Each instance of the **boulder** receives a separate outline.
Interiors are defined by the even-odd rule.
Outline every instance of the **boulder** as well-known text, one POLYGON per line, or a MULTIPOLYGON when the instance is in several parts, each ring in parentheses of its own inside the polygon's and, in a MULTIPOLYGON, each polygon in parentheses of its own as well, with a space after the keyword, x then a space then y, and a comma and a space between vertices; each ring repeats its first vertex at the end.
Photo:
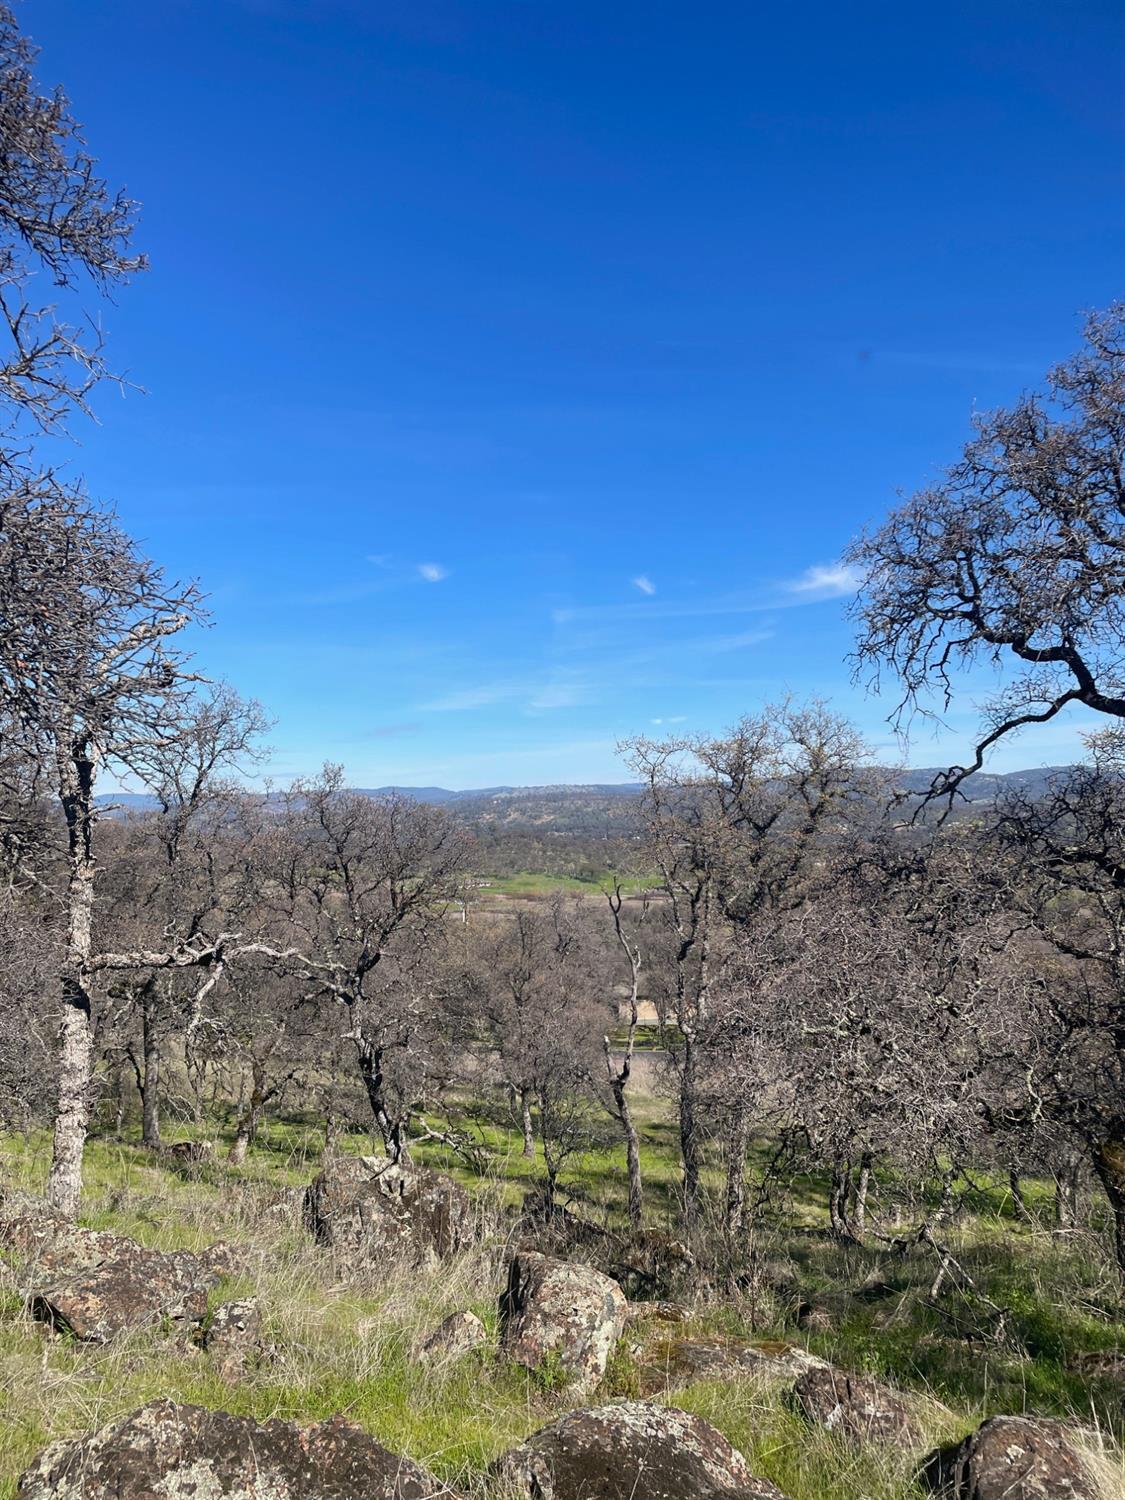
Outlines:
POLYGON ((360 1429, 338 1417, 307 1429, 277 1419, 261 1426, 250 1419, 161 1400, 144 1407, 89 1436, 50 1445, 20 1478, 16 1493, 20 1500, 151 1500, 155 1497, 195 1497, 199 1500, 335 1500, 362 1495, 365 1500, 425 1500, 452 1493, 421 1466, 386 1449, 360 1429))
POLYGON ((260 1354, 262 1321, 257 1299, 249 1298, 220 1303, 213 1311, 202 1337, 203 1346, 212 1357, 217 1371, 223 1379, 234 1380, 241 1375, 247 1362, 260 1354))
POLYGON ((611 1351, 624 1328, 628 1304, 617 1282, 590 1267, 551 1258, 535 1252, 519 1252, 510 1262, 507 1287, 501 1298, 501 1348, 509 1359, 533 1371, 556 1359, 569 1387, 578 1395, 588 1395, 601 1381, 611 1351))
POLYGON ((629 1403, 576 1410, 539 1432, 498 1460, 492 1470, 508 1492, 535 1500, 645 1500, 785 1500, 780 1491, 768 1481, 753 1475, 742 1455, 709 1423, 685 1412, 644 1402, 629 1403))
POLYGON ((872 1441, 915 1446, 921 1440, 914 1419, 904 1399, 891 1389, 868 1377, 849 1374, 827 1367, 810 1370, 798 1379, 791 1393, 792 1404, 810 1424, 826 1428, 852 1441, 872 1441))
POLYGON ((467 1191, 451 1178, 431 1170, 399 1165, 383 1157, 332 1157, 306 1191, 304 1201, 304 1222, 318 1242, 355 1263, 407 1256, 417 1263, 432 1257, 446 1258, 470 1243, 473 1237, 472 1207, 467 1191))
POLYGON ((1010 1416, 991 1417, 960 1444, 931 1453, 922 1466, 921 1477, 925 1486, 944 1500, 1095 1500, 1099 1492, 1063 1423, 1010 1416))
POLYGON ((488 1336, 484 1323, 472 1310, 463 1310, 448 1317, 422 1341, 415 1353, 415 1358, 424 1365, 437 1365, 454 1362, 487 1343, 488 1336))
POLYGON ((120 1237, 107 1232, 85 1229, 64 1218, 44 1202, 26 1198, 6 1197, 0 1212, 0 1249, 20 1262, 24 1273, 42 1276, 52 1273, 72 1272, 94 1265, 107 1258, 120 1243, 120 1237))
POLYGON ((767 1340, 757 1342, 721 1336, 703 1337, 666 1335, 642 1345, 637 1360, 641 1393, 647 1395, 676 1389, 698 1380, 734 1381, 751 1377, 778 1382, 791 1381, 811 1370, 827 1369, 828 1363, 799 1346, 767 1340))
POLYGON ((106 1237, 103 1259, 35 1286, 28 1297, 32 1315, 83 1341, 103 1343, 116 1336, 167 1319, 184 1324, 197 1323, 206 1315, 208 1292, 221 1279, 188 1251, 164 1252, 150 1250, 124 1238, 106 1237))

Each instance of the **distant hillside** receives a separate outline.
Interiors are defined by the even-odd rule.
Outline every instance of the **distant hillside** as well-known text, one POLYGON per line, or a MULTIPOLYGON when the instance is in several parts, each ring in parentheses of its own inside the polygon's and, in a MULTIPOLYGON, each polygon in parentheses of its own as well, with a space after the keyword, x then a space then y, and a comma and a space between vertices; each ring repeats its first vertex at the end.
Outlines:
MULTIPOLYGON (((557 829, 575 830, 612 823, 624 817, 643 789, 639 782, 596 784, 561 784, 530 786, 504 786, 459 790, 436 787, 387 786, 355 789, 363 795, 375 798, 396 795, 408 796, 424 803, 447 806, 473 823, 504 827, 533 828, 551 824, 557 829)), ((961 792, 972 803, 985 806, 997 800, 1005 789, 1017 789, 1038 796, 1045 792, 1051 779, 1066 771, 1067 766, 1024 769, 1002 774, 979 772, 964 781, 961 792)), ((155 808, 155 798, 143 793, 106 793, 96 799, 102 807, 124 813, 141 813, 155 808)), ((911 768, 902 773, 901 784, 905 791, 921 794, 927 790, 942 768, 911 768)))

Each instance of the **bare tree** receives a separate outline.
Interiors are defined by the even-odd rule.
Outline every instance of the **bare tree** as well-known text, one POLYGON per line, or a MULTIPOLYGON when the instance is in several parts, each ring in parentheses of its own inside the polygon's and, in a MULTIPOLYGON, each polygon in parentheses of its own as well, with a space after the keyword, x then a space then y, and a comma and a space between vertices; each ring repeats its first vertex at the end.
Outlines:
MULTIPOLYGON (((1094 761, 1055 775, 1045 795, 1035 799, 1017 789, 1001 803, 994 836, 1017 864, 1016 896, 1038 935, 1055 951, 1055 961, 1039 960, 1052 977, 1039 996, 1034 1049, 1029 1051, 1026 1075, 1028 1113, 1068 1128, 1086 1143, 1091 1164, 1106 1193, 1114 1215, 1116 1257, 1125 1278, 1125 785, 1122 734, 1116 730, 1093 739, 1094 761)), ((1059 1202, 1064 1224, 1072 1213, 1064 1180, 1059 1202)))
POLYGON ((931 792, 952 797, 965 776, 980 767, 989 748, 1027 725, 1048 722, 1075 703, 1119 720, 1125 713, 1125 302, 1087 319, 1082 352, 1049 372, 1046 395, 1025 395, 1015 406, 977 417, 975 436, 941 482, 916 493, 884 523, 855 541, 847 560, 865 579, 854 612, 858 624, 857 671, 892 670, 903 686, 899 716, 951 702, 954 670, 982 663, 1014 669, 1007 683, 986 706, 974 756, 968 765, 951 767, 937 778, 931 792))
POLYGON ((631 1078, 639 1024, 639 987, 643 955, 639 943, 628 932, 622 918, 624 900, 620 879, 615 876, 611 887, 606 893, 613 924, 615 940, 627 967, 626 1032, 624 1045, 616 1055, 608 1032, 602 1040, 613 1114, 619 1125, 625 1142, 628 1179, 628 1213, 631 1226, 639 1229, 643 1218, 643 1189, 639 1136, 628 1093, 631 1078))
POLYGON ((201 613, 196 587, 169 584, 108 515, 47 478, 21 484, 0 499, 0 705, 8 731, 7 754, 18 754, 48 774, 65 823, 65 949, 62 970, 62 1016, 57 1115, 49 1197, 54 1206, 73 1216, 77 1209, 91 1076, 91 980, 96 969, 129 966, 93 953, 97 775, 106 768, 127 771, 149 745, 176 737, 190 675, 172 640, 201 613))
POLYGON ((8 351, 0 358, 0 400, 7 408, 3 425, 10 440, 26 423, 45 431, 60 429, 72 408, 86 409, 92 387, 107 374, 100 331, 76 309, 68 318, 31 295, 35 275, 43 273, 61 294, 72 299, 81 276, 87 277, 101 294, 145 267, 144 258, 130 251, 137 206, 121 192, 112 191, 100 177, 63 91, 41 92, 32 74, 37 51, 20 32, 12 9, 0 5, 0 323, 9 333, 8 351))
POLYGON ((377 799, 344 788, 341 769, 329 766, 317 781, 296 783, 287 794, 273 834, 263 844, 262 893, 277 936, 289 954, 290 971, 304 976, 307 996, 341 1005, 372 1114, 388 1152, 397 1160, 408 1155, 408 1120, 425 1096, 428 1059, 440 1040, 442 1012, 440 967, 430 961, 446 932, 447 912, 467 857, 466 833, 439 810, 398 795, 377 799))
MULTIPOLYGON (((701 1144, 698 1112, 702 1038, 709 1030, 713 1009, 713 985, 732 935, 753 926, 767 915, 804 898, 817 875, 824 843, 853 804, 862 807, 879 784, 864 767, 868 752, 854 729, 820 703, 798 706, 784 703, 742 720, 725 737, 634 741, 626 747, 645 788, 643 808, 649 850, 659 869, 672 945, 671 976, 664 1007, 673 1026, 664 1028, 677 1080, 685 1218, 692 1220, 701 1205, 701 1144)), ((728 1204, 738 1214, 749 1127, 746 1109, 737 1103, 727 1121, 728 1204)))

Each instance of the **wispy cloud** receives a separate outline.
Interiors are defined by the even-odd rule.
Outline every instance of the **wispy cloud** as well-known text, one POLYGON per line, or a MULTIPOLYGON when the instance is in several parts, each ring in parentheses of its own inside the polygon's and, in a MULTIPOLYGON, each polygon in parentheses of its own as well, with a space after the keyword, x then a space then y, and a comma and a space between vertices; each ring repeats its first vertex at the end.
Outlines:
POLYGON ((548 684, 534 693, 527 704, 528 708, 534 710, 546 710, 578 706, 589 701, 590 691, 584 684, 577 682, 556 682, 548 684))
POLYGON ((648 596, 653 596, 656 592, 656 586, 647 576, 642 574, 633 578, 632 583, 639 591, 648 596))
POLYGON ((518 689, 510 682, 494 682, 469 688, 459 689, 419 705, 420 710, 426 712, 456 712, 485 707, 511 699, 518 689))
POLYGON ((857 570, 844 563, 838 562, 831 564, 810 566, 798 579, 790 581, 786 586, 790 593, 813 598, 832 598, 856 592, 863 582, 857 570))
POLYGON ((449 570, 441 564, 434 562, 422 562, 417 565, 417 570, 422 579, 430 583, 437 583, 449 577, 449 570))
POLYGON ((653 725, 657 726, 664 725, 672 725, 682 723, 686 721, 687 715, 679 714, 681 715, 661 716, 651 718, 649 722, 653 725))
POLYGON ((569 672, 540 678, 535 676, 502 679, 452 691, 419 706, 421 712, 462 712, 508 703, 528 713, 573 707, 590 702, 595 693, 591 684, 569 672))

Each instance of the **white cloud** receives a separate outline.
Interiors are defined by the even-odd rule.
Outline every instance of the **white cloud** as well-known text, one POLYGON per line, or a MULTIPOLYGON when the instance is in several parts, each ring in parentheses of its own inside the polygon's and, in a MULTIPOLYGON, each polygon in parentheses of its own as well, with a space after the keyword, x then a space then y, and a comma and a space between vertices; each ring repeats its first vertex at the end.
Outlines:
POLYGON ((822 598, 832 598, 856 592, 863 582, 857 570, 842 562, 826 565, 813 565, 798 579, 785 585, 791 593, 822 598))
POLYGON ((651 718, 650 723, 654 725, 673 724, 681 723, 686 721, 687 715, 678 715, 651 718))
POLYGON ((642 574, 636 577, 632 580, 634 586, 644 594, 650 596, 656 594, 656 586, 647 576, 642 574))
POLYGON ((439 563, 433 562, 422 562, 417 565, 417 571, 424 580, 431 583, 436 583, 446 579, 449 575, 448 569, 439 563))

